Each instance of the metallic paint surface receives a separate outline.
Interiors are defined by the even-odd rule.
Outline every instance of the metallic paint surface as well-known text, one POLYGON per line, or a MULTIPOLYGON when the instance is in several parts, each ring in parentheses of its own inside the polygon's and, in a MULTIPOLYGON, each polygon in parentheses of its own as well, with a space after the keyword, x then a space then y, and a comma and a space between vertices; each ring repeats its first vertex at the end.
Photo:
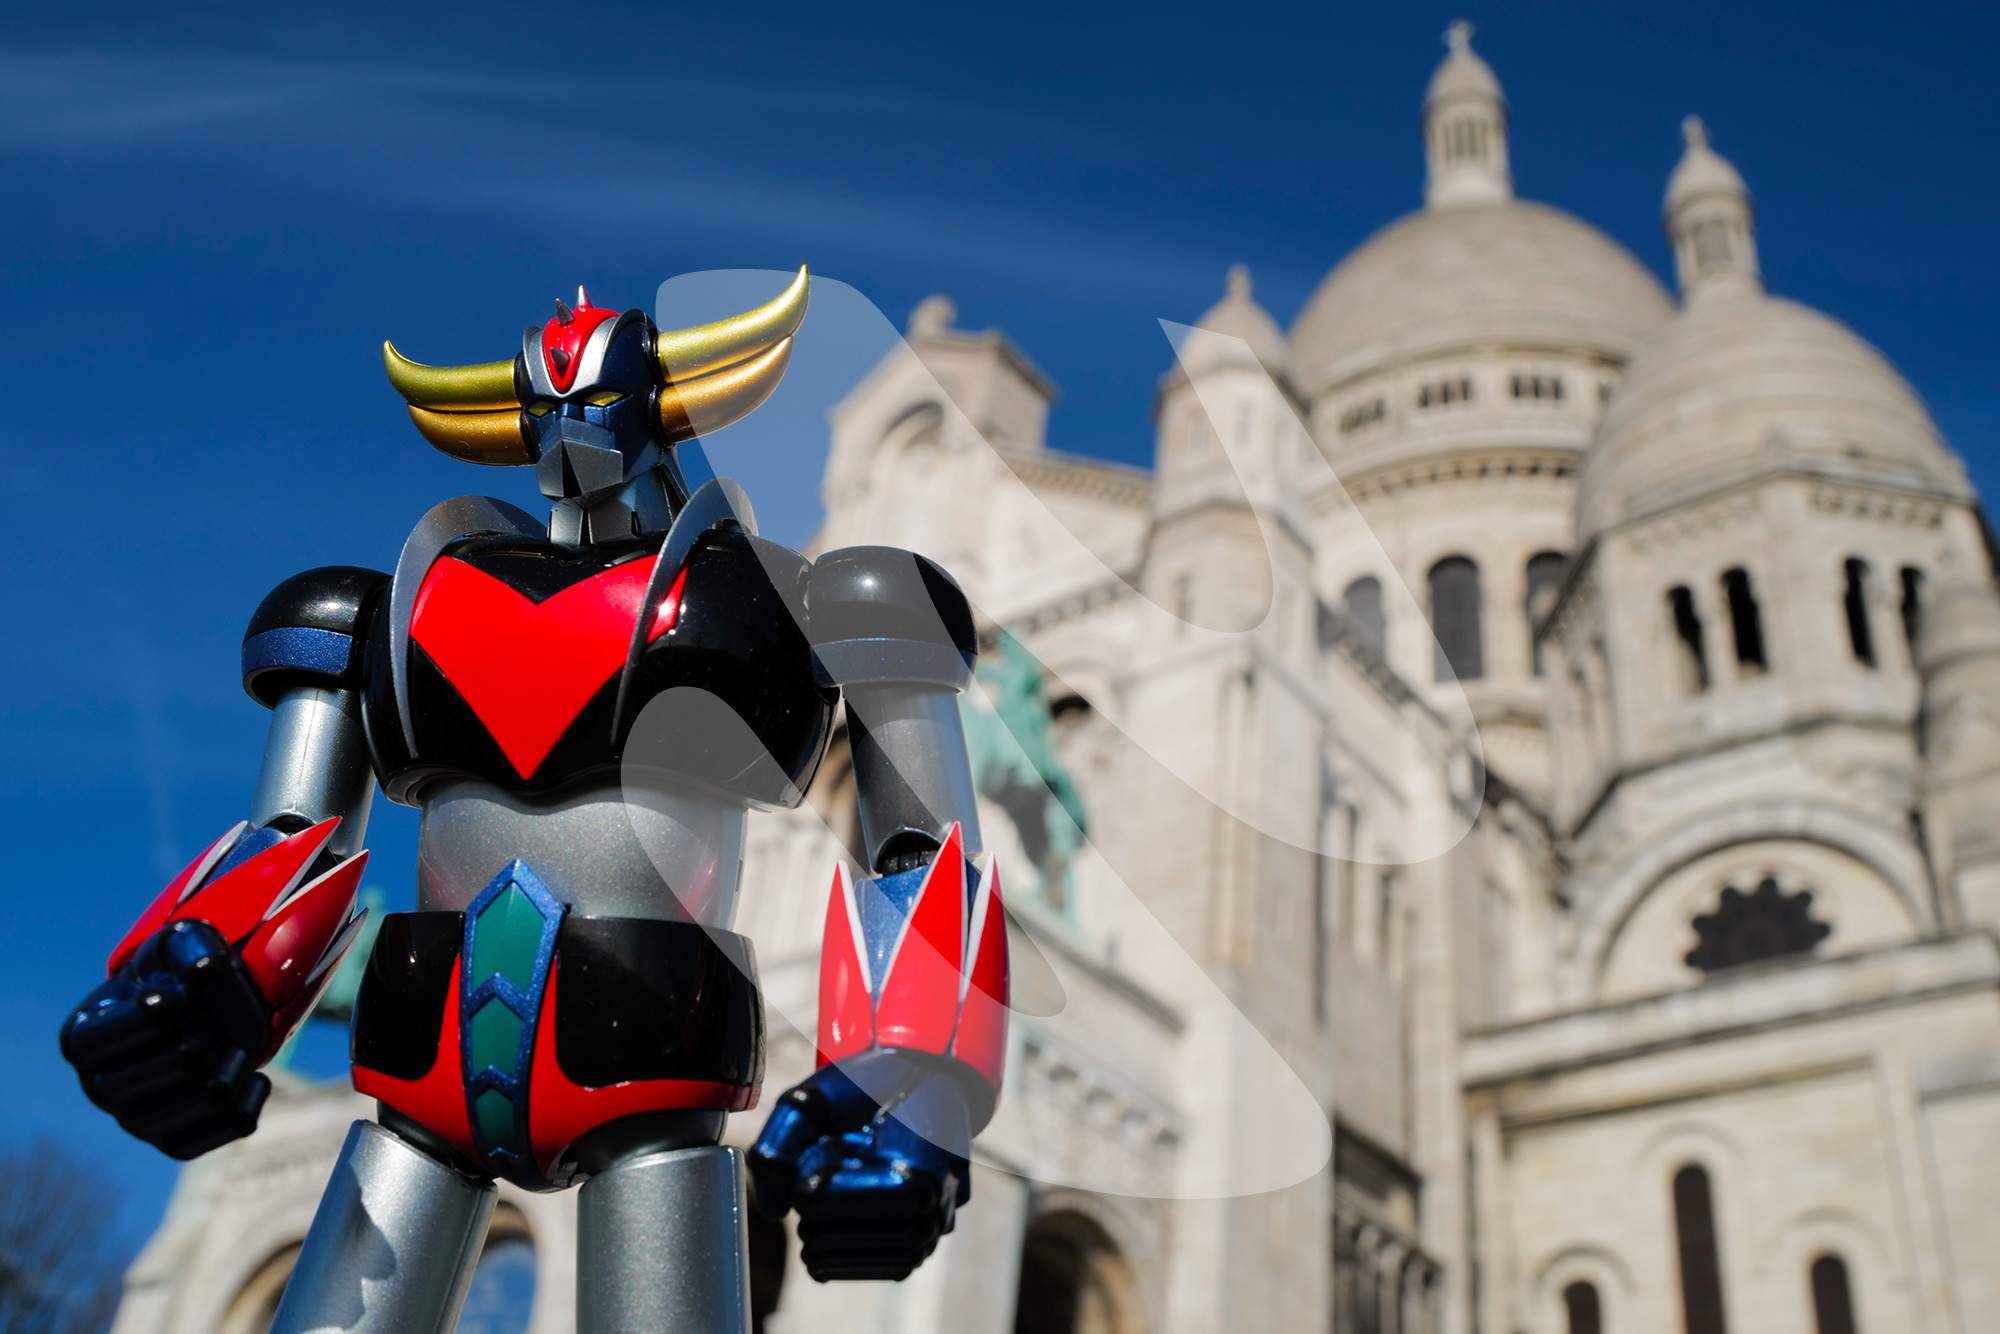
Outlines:
POLYGON ((414 424, 426 440, 441 451, 459 460, 487 466, 518 466, 536 462, 523 412, 516 409, 466 412, 439 412, 413 404, 406 408, 414 424))
POLYGON ((583 1184, 578 1198, 577 1334, 746 1334, 750 1327, 746 1203, 742 1154, 733 1148, 701 1147, 624 1157, 583 1184))
POLYGON ((742 487, 729 479, 716 478, 701 485, 676 514, 663 541, 637 617, 623 667, 613 713, 611 736, 615 739, 622 730, 630 700, 631 682, 648 639, 646 627, 701 536, 722 521, 734 521, 754 536, 757 530, 754 512, 742 487))
POLYGON ((280 816, 295 816, 315 824, 334 815, 342 819, 325 847, 342 858, 358 852, 364 840, 376 785, 355 691, 301 686, 285 691, 274 707, 263 758, 251 804, 250 823, 259 830, 280 816))
POLYGON ((792 349, 792 340, 788 337, 754 359, 700 378, 679 380, 659 390, 657 408, 663 440, 671 444, 722 429, 749 414, 769 397, 784 376, 792 349))
POLYGON ((804 265, 787 289, 772 301, 743 314, 712 323, 674 331, 659 331, 655 336, 654 350, 664 377, 671 383, 706 375, 752 357, 793 334, 803 320, 809 299, 810 277, 804 265))
POLYGON ((464 412, 519 407, 514 360, 455 366, 429 366, 407 359, 386 340, 383 345, 384 367, 392 386, 409 404, 455 412, 464 412))
POLYGON ((871 871, 886 841, 902 829, 921 830, 941 843, 955 822, 961 827, 965 856, 976 857, 984 851, 957 692, 928 686, 893 684, 848 687, 845 697, 862 829, 871 871))
POLYGON ((270 1334, 298 1334, 335 1329, 352 1334, 449 1334, 455 1328, 498 1195, 492 1183, 470 1180, 372 1122, 358 1121, 351 1128, 282 1298, 270 1334))
POLYGON ((747 809, 694 789, 606 786, 570 793, 553 800, 528 800, 476 779, 444 783, 428 792, 419 840, 418 898, 425 910, 463 911, 507 864, 517 858, 532 866, 553 895, 579 914, 693 921, 727 929, 733 916, 743 857, 747 809))
POLYGON ((446 546, 460 537, 481 533, 509 533, 540 538, 546 533, 543 525, 518 507, 492 497, 460 496, 438 503, 420 519, 403 546, 393 578, 389 602, 392 681, 406 748, 413 760, 419 756, 408 696, 408 653, 411 616, 426 573, 446 546))

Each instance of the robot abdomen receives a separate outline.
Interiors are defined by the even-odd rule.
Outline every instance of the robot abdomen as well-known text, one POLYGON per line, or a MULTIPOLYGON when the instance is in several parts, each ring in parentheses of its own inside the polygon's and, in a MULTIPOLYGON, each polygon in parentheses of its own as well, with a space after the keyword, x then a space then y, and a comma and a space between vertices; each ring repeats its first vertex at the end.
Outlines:
POLYGON ((480 779, 451 779, 426 787, 418 866, 419 905, 429 911, 463 911, 500 870, 517 857, 536 869, 553 894, 576 914, 685 921, 727 929, 733 916, 743 854, 746 806, 693 787, 626 788, 617 782, 573 789, 553 798, 514 793, 480 779))

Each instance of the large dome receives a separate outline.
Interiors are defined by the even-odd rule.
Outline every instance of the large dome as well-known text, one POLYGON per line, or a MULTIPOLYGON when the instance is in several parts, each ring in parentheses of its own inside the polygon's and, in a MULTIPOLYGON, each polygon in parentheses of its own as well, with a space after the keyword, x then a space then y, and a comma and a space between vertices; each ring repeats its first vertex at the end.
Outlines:
POLYGON ((1300 388, 1311 396, 1364 371, 1409 358, 1494 343, 1527 349, 1574 349, 1626 358, 1672 316, 1672 303, 1658 282, 1628 251, 1584 222, 1546 205, 1511 200, 1504 203, 1422 211, 1387 227, 1336 267, 1305 306, 1292 329, 1292 360, 1300 388))
POLYGON ((1744 289, 1694 300, 1632 363, 1585 458, 1580 477, 1579 522, 1585 538, 1623 520, 1717 491, 1771 467, 1786 466, 1867 483, 1970 498, 1962 466, 1946 447, 1915 393, 1879 353, 1839 322, 1795 302, 1744 289))

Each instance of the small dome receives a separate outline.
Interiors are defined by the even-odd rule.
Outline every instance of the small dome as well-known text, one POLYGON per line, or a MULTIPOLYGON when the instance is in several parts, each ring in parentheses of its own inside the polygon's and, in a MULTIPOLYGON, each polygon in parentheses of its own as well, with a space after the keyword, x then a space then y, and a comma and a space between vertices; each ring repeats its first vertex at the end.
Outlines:
POLYGON ((1499 101, 1503 99, 1501 86, 1493 70, 1470 46, 1474 26, 1462 20, 1453 23, 1446 32, 1446 40, 1450 53, 1434 74, 1428 86, 1425 101, 1427 108, 1451 98, 1468 96, 1499 101))
POLYGON ((1788 465, 1868 483, 1970 497, 1962 466, 1945 446, 1914 392, 1881 355, 1841 323, 1797 303, 1741 288, 1722 299, 1693 302, 1633 361, 1585 457, 1580 474, 1579 528, 1585 540, 1620 521, 1717 491, 1774 466, 1788 465))
POLYGON ((1688 116, 1683 123, 1685 149, 1682 159, 1671 174, 1666 193, 1665 210, 1669 218, 1682 206, 1707 195, 1748 199, 1748 189, 1734 165, 1710 148, 1705 123, 1697 116, 1688 116))
POLYGON ((1524 349, 1585 349, 1622 360, 1635 352, 1672 314, 1672 305, 1658 282, 1628 251, 1589 225, 1554 208, 1524 201, 1423 211, 1386 227, 1334 269, 1311 297, 1292 328, 1292 356, 1302 390, 1313 395, 1352 376, 1408 358, 1496 343, 1524 349))
POLYGON ((1179 365, 1194 376, 1227 366, 1259 364, 1278 377, 1289 375, 1289 355, 1284 335, 1272 317, 1253 299, 1250 271, 1239 263, 1228 270, 1224 297, 1199 318, 1179 350, 1179 365), (1244 344, 1256 361, 1246 361, 1242 353, 1244 344), (1205 337, 1209 332, 1227 337, 1205 337))

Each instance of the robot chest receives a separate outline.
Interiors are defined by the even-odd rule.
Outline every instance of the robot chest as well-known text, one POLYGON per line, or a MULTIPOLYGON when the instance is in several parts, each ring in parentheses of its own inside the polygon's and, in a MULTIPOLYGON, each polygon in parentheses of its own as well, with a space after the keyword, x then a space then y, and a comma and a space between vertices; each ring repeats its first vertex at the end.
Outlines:
MULTIPOLYGON (((427 774, 459 772, 517 791, 549 791, 618 766, 635 722, 659 695, 689 686, 721 699, 788 778, 810 775, 830 728, 832 699, 814 682, 807 637, 756 555, 718 538, 695 549, 679 569, 660 572, 656 549, 563 548, 530 539, 471 538, 446 548, 426 573, 409 615, 405 668, 410 728, 405 739, 388 670, 371 670, 370 723, 380 775, 393 795, 427 774)), ((377 661, 386 667, 394 646, 386 633, 377 635, 377 661)))
MULTIPOLYGON (((571 571, 579 576, 550 590, 551 579, 510 581, 506 562, 469 560, 446 555, 428 572, 412 612, 409 638, 414 653, 456 694, 520 780, 531 780, 566 735, 600 697, 614 691, 629 659, 673 629, 686 583, 683 569, 664 597, 647 600, 658 557, 638 557, 598 570, 571 571)), ((603 740, 612 740, 607 718, 603 740)))

